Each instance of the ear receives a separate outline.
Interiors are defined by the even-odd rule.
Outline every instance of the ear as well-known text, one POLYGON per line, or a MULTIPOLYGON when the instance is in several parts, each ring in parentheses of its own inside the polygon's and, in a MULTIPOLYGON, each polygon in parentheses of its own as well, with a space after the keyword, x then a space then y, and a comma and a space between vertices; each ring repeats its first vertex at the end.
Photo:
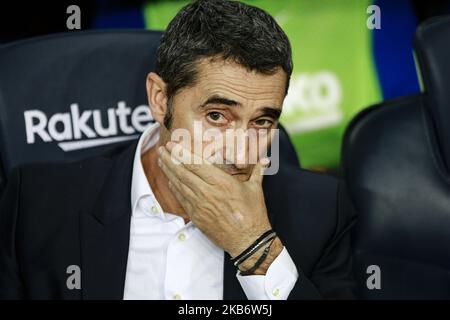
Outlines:
POLYGON ((146 87, 148 99, 149 104, 152 116, 160 125, 163 125, 164 117, 166 113, 167 109, 166 82, 155 73, 152 72, 148 74, 146 82, 146 87))

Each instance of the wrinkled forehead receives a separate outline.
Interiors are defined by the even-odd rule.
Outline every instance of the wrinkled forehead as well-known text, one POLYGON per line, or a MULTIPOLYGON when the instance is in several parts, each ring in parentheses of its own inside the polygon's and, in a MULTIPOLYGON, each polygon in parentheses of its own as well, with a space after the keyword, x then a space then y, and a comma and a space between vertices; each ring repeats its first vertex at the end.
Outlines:
POLYGON ((197 63, 197 77, 196 86, 202 96, 219 95, 225 95, 238 101, 244 103, 251 101, 263 101, 270 102, 271 105, 281 105, 285 96, 285 89, 287 80, 287 76, 285 72, 282 68, 278 68, 271 74, 264 74, 253 70, 249 70, 242 66, 232 61, 220 59, 203 59, 197 63))

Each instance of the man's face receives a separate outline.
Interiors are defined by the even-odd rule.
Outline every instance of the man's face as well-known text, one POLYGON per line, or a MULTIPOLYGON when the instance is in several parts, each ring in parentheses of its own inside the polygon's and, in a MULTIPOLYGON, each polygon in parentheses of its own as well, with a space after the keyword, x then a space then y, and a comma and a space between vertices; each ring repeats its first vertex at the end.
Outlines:
MULTIPOLYGON (((286 89, 286 74, 281 68, 271 75, 265 75, 260 73, 249 71, 236 63, 222 60, 214 61, 208 60, 201 61, 198 65, 198 77, 194 86, 181 89, 174 97, 172 103, 172 123, 169 129, 171 134, 181 128, 188 130, 192 138, 191 146, 194 146, 195 131, 194 124, 201 125, 203 131, 213 129, 215 133, 222 136, 223 146, 215 150, 224 160, 223 164, 215 164, 220 168, 231 175, 242 181, 247 181, 252 172, 254 162, 249 161, 249 148, 256 146, 247 140, 247 145, 240 149, 235 144, 230 153, 230 144, 226 145, 226 132, 248 132, 248 130, 262 134, 266 130, 276 129, 281 111, 286 89), (239 153, 239 157, 244 156, 245 161, 236 161, 239 153)), ((264 148, 270 147, 270 136, 263 140, 264 148)), ((212 141, 203 139, 201 143, 204 148, 212 141)), ((167 141, 171 138, 166 136, 161 139, 167 141)), ((262 151, 258 150, 258 157, 262 151)), ((191 148, 194 152, 196 148, 191 148)))

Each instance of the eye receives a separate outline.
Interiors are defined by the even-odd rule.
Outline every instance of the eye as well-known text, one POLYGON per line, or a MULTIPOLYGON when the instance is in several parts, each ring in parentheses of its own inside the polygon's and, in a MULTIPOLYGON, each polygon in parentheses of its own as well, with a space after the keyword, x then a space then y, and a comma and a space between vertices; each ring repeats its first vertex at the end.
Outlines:
POLYGON ((213 122, 215 123, 222 124, 226 122, 226 118, 221 113, 216 111, 212 111, 207 114, 207 118, 213 122))
POLYGON ((272 120, 266 119, 259 119, 254 122, 257 127, 264 128, 268 128, 272 126, 273 122, 272 120))

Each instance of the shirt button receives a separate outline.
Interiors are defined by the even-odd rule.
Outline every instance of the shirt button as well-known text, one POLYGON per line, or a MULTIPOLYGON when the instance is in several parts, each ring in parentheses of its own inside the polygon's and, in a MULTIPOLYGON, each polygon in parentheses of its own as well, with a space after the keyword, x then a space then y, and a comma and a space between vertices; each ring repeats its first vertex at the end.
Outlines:
POLYGON ((274 297, 278 297, 280 294, 280 290, 277 288, 273 290, 272 294, 274 297))
POLYGON ((181 300, 181 298, 180 294, 175 294, 173 297, 174 300, 181 300))
POLYGON ((154 213, 154 214, 158 213, 159 210, 158 209, 156 206, 152 206, 151 209, 152 213, 154 213))
POLYGON ((184 233, 180 233, 178 236, 178 240, 180 241, 184 241, 186 238, 185 234, 184 233))

